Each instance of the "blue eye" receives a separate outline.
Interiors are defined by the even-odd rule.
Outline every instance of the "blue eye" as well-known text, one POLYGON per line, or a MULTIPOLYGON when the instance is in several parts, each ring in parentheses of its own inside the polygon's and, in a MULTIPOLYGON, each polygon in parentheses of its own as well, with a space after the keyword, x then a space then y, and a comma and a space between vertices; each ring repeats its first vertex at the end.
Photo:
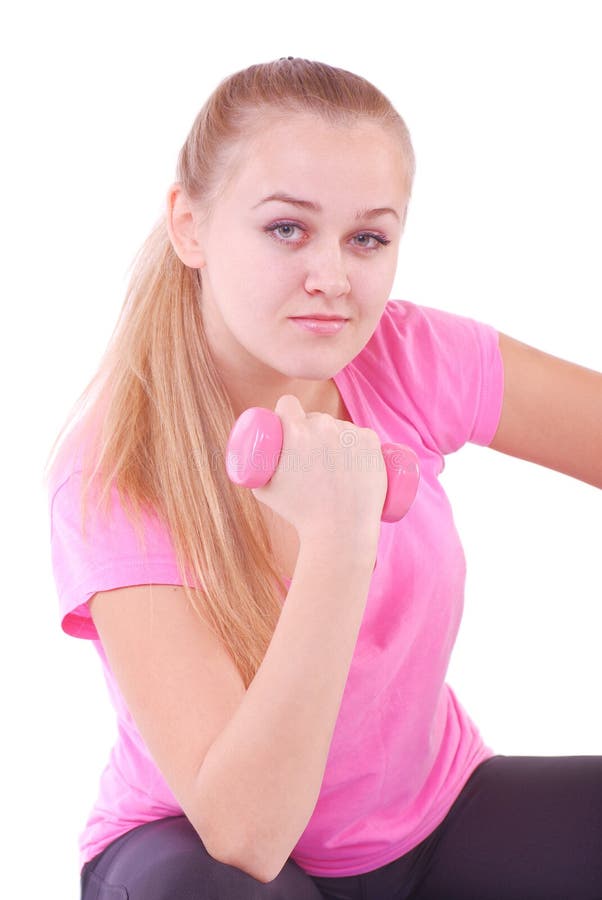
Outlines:
MULTIPOLYGON (((306 230, 301 226, 296 223, 288 221, 274 223, 266 227, 264 231, 272 235, 274 239, 281 243, 297 246, 303 242, 307 236, 306 230), (301 232, 301 237, 295 237, 295 232, 301 232)), ((363 251, 373 252, 391 243, 391 241, 381 235, 369 232, 362 232, 355 235, 352 240, 356 242, 355 246, 363 251)))
POLYGON ((298 243, 300 240, 292 240, 291 237, 295 230, 302 231, 301 227, 295 223, 287 222, 279 222, 268 226, 265 230, 273 235, 278 240, 283 243, 298 243))
POLYGON ((363 249, 375 250, 380 248, 378 247, 390 244, 390 240, 376 234, 363 232, 355 236, 356 240, 362 238, 367 239, 373 243, 369 244, 365 242, 358 244, 363 249))

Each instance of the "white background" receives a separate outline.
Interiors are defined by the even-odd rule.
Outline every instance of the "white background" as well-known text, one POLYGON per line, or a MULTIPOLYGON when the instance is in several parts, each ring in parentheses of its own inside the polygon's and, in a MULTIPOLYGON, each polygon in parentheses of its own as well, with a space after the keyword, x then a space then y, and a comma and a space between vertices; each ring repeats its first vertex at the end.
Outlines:
MULTIPOLYGON (((0 23, 2 103, 2 367, 4 514, 2 525, 4 626, 2 630, 3 750, 3 818, 12 846, 4 849, 3 891, 8 897, 78 897, 77 835, 88 814, 115 730, 97 656, 90 645, 62 634, 51 566, 43 463, 66 412, 94 373, 121 307, 129 264, 160 211, 179 150, 199 107, 221 78, 252 63, 294 54, 348 68, 369 78, 392 99, 410 128, 419 164, 393 296, 473 316, 527 343, 595 369, 602 369, 602 279, 599 262, 602 231, 602 38, 598 2, 328 2, 230 4, 126 2, 23 3, 0 23)), ((600 629, 602 592, 600 564, 601 492, 570 478, 472 445, 449 459, 443 478, 451 497, 468 561, 465 615, 447 678, 495 752, 522 755, 602 754, 600 629)))

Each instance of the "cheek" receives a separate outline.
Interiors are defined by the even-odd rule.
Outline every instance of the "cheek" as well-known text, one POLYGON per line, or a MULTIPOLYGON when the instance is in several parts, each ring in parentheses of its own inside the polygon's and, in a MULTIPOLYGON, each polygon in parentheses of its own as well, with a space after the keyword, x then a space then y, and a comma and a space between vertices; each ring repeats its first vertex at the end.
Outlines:
POLYGON ((237 275, 239 287, 253 304, 257 312, 257 319, 275 314, 281 314, 286 307, 297 308, 296 300, 303 293, 306 276, 305 269, 300 261, 290 257, 293 255, 273 254, 265 254, 260 258, 255 256, 245 275, 241 272, 237 275))
POLYGON ((392 286, 395 275, 395 266, 387 259, 364 261, 364 264, 353 267, 349 272, 349 277, 353 293, 357 296, 365 297, 368 305, 378 306, 384 295, 388 296, 392 286))
POLYGON ((239 246, 228 254, 227 258, 222 260, 222 268, 226 269, 224 275, 230 282, 246 286, 248 290, 254 290, 266 296, 276 293, 288 284, 304 282, 306 265, 300 256, 276 245, 273 239, 262 237, 258 240, 240 241, 239 246))

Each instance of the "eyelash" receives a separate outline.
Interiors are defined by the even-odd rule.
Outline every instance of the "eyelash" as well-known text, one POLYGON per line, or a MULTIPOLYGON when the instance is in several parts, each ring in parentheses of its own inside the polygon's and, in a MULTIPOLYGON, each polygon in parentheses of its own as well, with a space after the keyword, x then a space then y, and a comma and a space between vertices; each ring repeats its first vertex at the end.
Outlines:
MULTIPOLYGON (((275 240, 282 244, 287 244, 297 246, 302 242, 300 241, 287 240, 278 236, 276 233, 279 229, 284 227, 295 228, 303 230, 301 226, 296 223, 287 221, 280 221, 266 227, 264 230, 272 235, 275 240)), ((392 242, 379 234, 368 232, 361 232, 355 237, 362 236, 370 237, 378 242, 378 246, 368 247, 364 247, 360 246, 359 250, 365 250, 368 252, 373 252, 379 250, 381 246, 386 246, 392 242)))

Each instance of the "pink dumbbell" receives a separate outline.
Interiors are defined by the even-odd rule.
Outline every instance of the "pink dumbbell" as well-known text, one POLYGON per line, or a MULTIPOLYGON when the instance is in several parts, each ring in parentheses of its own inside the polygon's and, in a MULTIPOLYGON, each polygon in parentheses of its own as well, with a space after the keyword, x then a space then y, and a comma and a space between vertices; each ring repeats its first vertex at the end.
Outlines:
MULTIPOLYGON (((226 450, 226 468, 230 480, 238 485, 251 488, 261 487, 268 483, 277 468, 283 444, 283 433, 280 417, 268 408, 252 407, 244 411, 235 422, 229 437, 226 450)), ((388 523, 400 520, 408 511, 416 495, 419 479, 418 459, 413 450, 403 444, 385 443, 381 449, 387 472, 388 484, 381 520, 388 523)))

